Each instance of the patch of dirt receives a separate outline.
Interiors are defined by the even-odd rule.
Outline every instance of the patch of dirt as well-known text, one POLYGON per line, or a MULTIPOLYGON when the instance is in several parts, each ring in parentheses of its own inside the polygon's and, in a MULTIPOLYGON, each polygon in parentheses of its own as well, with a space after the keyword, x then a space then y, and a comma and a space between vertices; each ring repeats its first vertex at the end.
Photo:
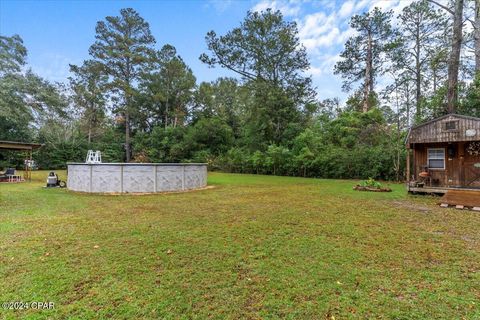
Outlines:
POLYGON ((399 207, 413 211, 419 211, 417 212, 427 213, 432 211, 432 208, 426 206, 413 203, 414 202, 397 200, 390 203, 394 205, 394 206, 399 207))

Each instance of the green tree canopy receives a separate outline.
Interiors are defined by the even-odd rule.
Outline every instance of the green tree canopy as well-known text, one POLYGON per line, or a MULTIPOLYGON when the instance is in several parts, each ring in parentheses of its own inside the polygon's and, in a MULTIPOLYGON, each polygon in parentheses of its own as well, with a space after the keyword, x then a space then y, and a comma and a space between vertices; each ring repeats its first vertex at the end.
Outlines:
POLYGON ((21 71, 21 67, 25 65, 26 61, 27 54, 27 50, 23 44, 23 41, 19 35, 14 35, 10 37, 0 35, 0 74, 13 73, 17 73, 21 71))
POLYGON ((91 60, 87 60, 80 66, 70 65, 70 70, 73 75, 69 78, 71 88, 73 91, 73 96, 72 98, 77 110, 79 110, 82 123, 86 129, 88 138, 88 143, 91 143, 93 136, 99 134, 100 126, 106 115, 106 103, 105 86, 108 80, 108 76, 103 71, 102 65, 97 62, 91 60))
POLYGON ((175 47, 168 45, 164 45, 160 51, 156 52, 154 59, 152 61, 151 72, 144 75, 141 84, 141 94, 138 101, 142 106, 141 112, 143 117, 149 126, 156 125, 162 125, 165 129, 168 126, 184 125, 189 113, 188 108, 193 99, 196 79, 191 70, 177 53, 175 47))

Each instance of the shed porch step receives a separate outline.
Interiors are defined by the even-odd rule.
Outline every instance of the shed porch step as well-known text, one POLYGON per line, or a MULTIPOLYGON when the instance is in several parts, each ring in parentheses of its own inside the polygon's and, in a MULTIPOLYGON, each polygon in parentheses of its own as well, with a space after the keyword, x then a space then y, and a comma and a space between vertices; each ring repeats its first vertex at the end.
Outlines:
POLYGON ((462 190, 448 190, 444 195, 437 203, 442 207, 446 207, 453 206, 459 209, 469 208, 475 211, 480 211, 480 191, 462 190))

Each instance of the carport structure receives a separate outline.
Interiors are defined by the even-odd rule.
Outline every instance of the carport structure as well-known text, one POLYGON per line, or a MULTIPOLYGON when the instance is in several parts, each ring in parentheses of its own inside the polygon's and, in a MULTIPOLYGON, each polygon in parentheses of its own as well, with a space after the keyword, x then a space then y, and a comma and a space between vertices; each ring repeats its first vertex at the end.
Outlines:
MULTIPOLYGON (((43 144, 31 143, 11 141, 4 141, 0 140, 0 151, 5 150, 27 153, 26 154, 25 160, 32 160, 32 152, 37 149, 43 146, 43 144)), ((24 180, 31 180, 31 169, 29 165, 27 165, 27 161, 25 161, 24 176, 24 180)))

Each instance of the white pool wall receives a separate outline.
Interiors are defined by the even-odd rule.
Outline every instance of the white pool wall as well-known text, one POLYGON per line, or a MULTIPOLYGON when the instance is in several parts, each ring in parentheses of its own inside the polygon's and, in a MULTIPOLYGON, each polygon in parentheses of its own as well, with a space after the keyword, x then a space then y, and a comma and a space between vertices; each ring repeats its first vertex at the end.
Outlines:
POLYGON ((207 165, 202 163, 106 163, 96 164, 74 163, 67 163, 68 171, 67 189, 74 191, 97 193, 149 193, 190 190, 206 187, 207 183, 207 165))

